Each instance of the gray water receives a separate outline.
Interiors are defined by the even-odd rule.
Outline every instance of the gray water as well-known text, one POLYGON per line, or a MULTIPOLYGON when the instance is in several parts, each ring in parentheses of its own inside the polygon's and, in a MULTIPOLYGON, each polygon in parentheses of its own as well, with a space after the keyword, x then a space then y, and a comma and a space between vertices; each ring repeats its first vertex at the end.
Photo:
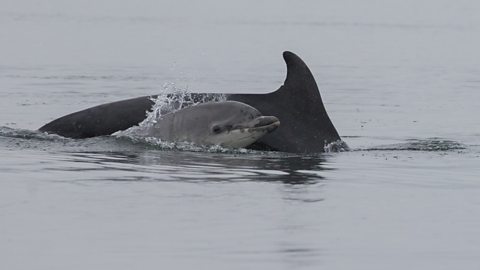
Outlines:
POLYGON ((270 1, 112 1, 68 1, 2 0, 0 12, 0 269, 480 269, 480 106, 480 5, 475 1, 270 1), (170 149, 153 144, 112 137, 73 140, 35 132, 39 126, 62 115, 107 102, 157 93, 173 88, 192 91, 265 93, 275 90, 284 82, 286 68, 280 53, 289 49, 302 57, 315 75, 330 118, 353 151, 307 155, 212 148, 170 149))

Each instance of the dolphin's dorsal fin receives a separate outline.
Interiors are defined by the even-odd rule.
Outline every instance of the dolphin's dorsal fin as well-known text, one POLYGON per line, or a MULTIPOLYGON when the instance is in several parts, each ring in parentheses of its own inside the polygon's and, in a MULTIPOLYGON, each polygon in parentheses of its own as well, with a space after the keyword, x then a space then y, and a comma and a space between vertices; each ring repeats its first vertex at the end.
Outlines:
POLYGON ((228 99, 240 101, 248 104, 256 108, 266 115, 274 115, 280 119, 280 127, 274 132, 264 137, 260 141, 261 144, 267 145, 272 149, 288 152, 323 152, 326 143, 334 142, 341 139, 327 114, 324 106, 315 80, 310 70, 300 57, 290 51, 286 51, 282 54, 287 65, 287 76, 283 85, 277 91, 266 94, 236 94, 228 96, 228 99))

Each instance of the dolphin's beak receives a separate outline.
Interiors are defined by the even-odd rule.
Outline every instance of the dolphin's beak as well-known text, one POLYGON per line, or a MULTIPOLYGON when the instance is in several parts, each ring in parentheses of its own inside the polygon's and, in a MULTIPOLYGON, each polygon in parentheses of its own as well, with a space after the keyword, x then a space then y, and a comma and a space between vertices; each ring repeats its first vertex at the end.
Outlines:
POLYGON ((279 127, 280 123, 279 119, 277 117, 273 116, 260 116, 253 120, 254 124, 252 128, 249 129, 253 131, 264 130, 269 133, 273 131, 277 128, 279 127))

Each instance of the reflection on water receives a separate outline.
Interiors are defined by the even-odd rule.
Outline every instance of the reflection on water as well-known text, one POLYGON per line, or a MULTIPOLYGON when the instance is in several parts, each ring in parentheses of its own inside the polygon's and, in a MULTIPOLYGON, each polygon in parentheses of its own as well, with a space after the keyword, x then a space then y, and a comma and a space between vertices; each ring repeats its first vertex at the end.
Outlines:
MULTIPOLYGON (((155 151, 147 150, 143 152, 123 153, 119 152, 111 153, 75 153, 59 157, 63 165, 55 168, 46 168, 48 170, 71 171, 75 172, 90 171, 109 171, 116 172, 115 176, 89 180, 136 181, 140 180, 147 181, 185 181, 189 182, 216 181, 268 181, 281 182, 287 184, 315 184, 322 180, 321 171, 325 169, 321 165, 325 161, 322 155, 307 157, 277 154, 273 153, 264 153, 241 155, 206 153, 200 153, 181 151, 155 151), (120 170, 124 174, 117 174, 120 170)), ((94 172, 89 177, 95 176, 94 172)))

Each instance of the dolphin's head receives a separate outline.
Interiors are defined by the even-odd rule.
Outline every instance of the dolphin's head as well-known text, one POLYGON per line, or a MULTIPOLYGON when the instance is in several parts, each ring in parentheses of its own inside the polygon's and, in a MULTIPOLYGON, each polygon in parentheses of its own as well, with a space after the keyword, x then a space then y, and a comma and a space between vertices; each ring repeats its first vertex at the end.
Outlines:
POLYGON ((226 101, 222 102, 209 102, 185 108, 161 118, 158 123, 158 128, 166 129, 170 128, 169 132, 160 132, 165 134, 162 139, 174 141, 189 141, 201 145, 220 145, 226 147, 245 147, 255 142, 263 136, 275 130, 280 124, 279 119, 273 116, 264 116, 255 108, 244 103, 233 101, 226 101))
POLYGON ((233 101, 227 101, 222 104, 216 103, 212 103, 211 106, 214 107, 221 106, 217 108, 213 108, 214 111, 219 110, 212 120, 213 120, 209 125, 209 134, 206 139, 207 144, 214 144, 229 147, 245 147, 255 142, 265 135, 275 130, 281 124, 278 118, 274 116, 264 116, 255 108, 244 103, 233 101), (225 106, 227 108, 220 108, 225 106))

